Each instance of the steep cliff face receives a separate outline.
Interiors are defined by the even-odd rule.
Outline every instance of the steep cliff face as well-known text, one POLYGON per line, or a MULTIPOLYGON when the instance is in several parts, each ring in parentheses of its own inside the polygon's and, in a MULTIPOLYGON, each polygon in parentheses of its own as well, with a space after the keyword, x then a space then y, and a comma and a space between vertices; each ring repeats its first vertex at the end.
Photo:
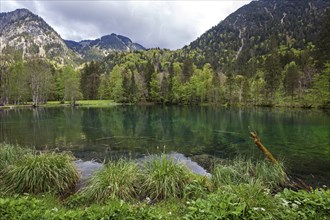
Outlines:
POLYGON ((46 23, 43 19, 26 9, 18 9, 12 12, 4 13, 0 13, 0 51, 3 53, 12 53, 15 51, 21 51, 23 58, 38 57, 43 57, 45 58, 61 64, 72 62, 79 56, 72 51, 72 50, 68 48, 58 33, 46 23))

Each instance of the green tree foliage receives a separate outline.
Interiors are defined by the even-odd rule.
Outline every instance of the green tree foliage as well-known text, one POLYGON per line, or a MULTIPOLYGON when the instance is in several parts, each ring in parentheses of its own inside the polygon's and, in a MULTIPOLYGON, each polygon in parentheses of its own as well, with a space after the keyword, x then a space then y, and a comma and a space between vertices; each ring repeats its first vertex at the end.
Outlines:
POLYGON ((315 78, 314 84, 313 82, 312 93, 313 97, 315 97, 314 101, 316 105, 321 105, 319 106, 329 108, 330 106, 330 63, 326 63, 323 71, 319 76, 318 74, 315 78))
POLYGON ((254 105, 261 105, 264 94, 265 82, 263 77, 262 76, 263 73, 259 71, 254 77, 251 82, 250 85, 251 86, 250 88, 252 99, 253 106, 254 105))
POLYGON ((160 74, 154 72, 151 77, 150 86, 150 98, 155 102, 160 102, 161 100, 160 91, 161 87, 160 78, 160 74))
POLYGON ((180 103, 182 99, 183 91, 183 86, 181 82, 181 78, 182 70, 180 64, 181 63, 176 62, 174 63, 173 64, 173 70, 172 87, 172 102, 175 103, 180 103))
POLYGON ((73 105, 74 106, 77 99, 79 99, 83 96, 82 95, 80 91, 80 76, 79 72, 75 70, 72 67, 66 66, 63 71, 64 77, 64 98, 65 100, 69 100, 72 106, 73 105))
POLYGON ((46 103, 51 92, 52 92, 54 83, 52 82, 54 81, 53 76, 51 73, 51 67, 45 60, 37 59, 31 59, 26 63, 26 67, 24 68, 25 74, 27 78, 27 83, 28 83, 32 100, 34 106, 38 106, 41 103, 46 103))
POLYGON ((291 98, 292 100, 294 96, 296 91, 301 84, 300 78, 301 76, 300 71, 298 67, 294 61, 291 62, 285 66, 284 75, 284 87, 287 94, 291 96, 291 98))
POLYGON ((9 87, 10 91, 9 97, 10 103, 16 104, 20 104, 28 99, 28 87, 24 72, 24 65, 23 60, 18 60, 17 62, 13 64, 10 68, 10 74, 9 87))
POLYGON ((124 95, 123 80, 123 76, 124 68, 120 66, 116 65, 110 73, 110 98, 117 102, 121 102, 124 101, 124 95))
POLYGON ((202 102, 207 102, 210 100, 212 88, 213 75, 213 71, 210 64, 205 64, 203 68, 203 70, 195 70, 193 76, 191 77, 190 84, 190 92, 191 102, 196 103, 202 102))
POLYGON ((64 102, 64 87, 65 79, 63 71, 63 68, 56 70, 54 75, 55 79, 55 91, 54 98, 59 101, 64 102))
POLYGON ((154 65, 151 63, 151 59, 150 61, 149 59, 144 69, 144 75, 145 83, 147 88, 147 92, 150 97, 151 86, 150 84, 152 77, 152 75, 155 71, 154 65))
POLYGON ((271 42, 271 52, 266 58, 264 65, 265 72, 264 79, 266 83, 266 88, 267 94, 269 98, 270 104, 274 101, 275 95, 279 88, 280 87, 282 75, 281 74, 282 70, 280 62, 280 58, 277 49, 275 40, 272 37, 271 42))
POLYGON ((330 7, 329 7, 326 12, 325 16, 324 16, 322 24, 319 30, 320 30, 317 41, 316 42, 317 50, 317 54, 316 55, 318 59, 318 62, 319 66, 323 66, 325 63, 330 61, 330 7))
POLYGON ((183 63, 182 72, 182 82, 186 82, 190 80, 190 78, 194 73, 194 65, 191 59, 190 58, 186 58, 183 63))
POLYGON ((100 77, 100 84, 98 93, 99 97, 99 99, 103 100, 110 99, 111 99, 111 92, 110 83, 109 74, 102 74, 100 77))
POLYGON ((100 63, 92 61, 91 63, 87 63, 84 67, 81 72, 80 86, 83 96, 84 99, 89 99, 94 100, 92 99, 97 99, 98 95, 98 91, 100 83, 100 78, 102 70, 101 71, 100 63))

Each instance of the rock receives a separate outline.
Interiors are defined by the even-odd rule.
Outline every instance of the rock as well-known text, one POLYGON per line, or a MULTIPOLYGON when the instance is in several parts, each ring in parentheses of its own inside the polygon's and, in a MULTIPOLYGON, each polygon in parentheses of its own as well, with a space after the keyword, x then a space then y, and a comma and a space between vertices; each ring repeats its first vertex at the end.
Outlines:
POLYGON ((99 170, 102 166, 102 164, 94 161, 88 161, 78 160, 76 162, 75 161, 77 169, 81 172, 81 177, 77 185, 77 189, 79 189, 85 186, 87 181, 92 175, 95 171, 99 170))

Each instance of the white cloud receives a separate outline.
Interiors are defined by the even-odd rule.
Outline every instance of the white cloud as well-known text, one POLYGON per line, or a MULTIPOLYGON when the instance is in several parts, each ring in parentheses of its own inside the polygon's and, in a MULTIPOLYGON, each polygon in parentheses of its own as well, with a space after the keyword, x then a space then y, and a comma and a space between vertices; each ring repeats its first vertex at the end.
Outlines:
POLYGON ((249 3, 252 0, 196 1, 106 1, 55 1, 35 1, 1 0, 1 11, 10 11, 20 8, 27 8, 40 16, 49 24, 65 39, 77 40, 98 38, 104 35, 114 33, 124 35, 141 44, 147 47, 157 47, 175 49, 180 48, 194 40, 206 31, 217 24, 227 16, 245 4, 249 3))

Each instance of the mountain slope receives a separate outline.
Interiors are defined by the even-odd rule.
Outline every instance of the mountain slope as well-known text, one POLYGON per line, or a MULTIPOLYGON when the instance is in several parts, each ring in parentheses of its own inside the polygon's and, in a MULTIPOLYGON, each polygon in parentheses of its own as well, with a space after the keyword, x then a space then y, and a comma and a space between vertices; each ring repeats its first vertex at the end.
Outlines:
POLYGON ((275 36, 277 46, 284 45, 294 48, 306 48, 308 41, 314 44, 318 33, 320 24, 327 7, 330 5, 330 1, 326 0, 301 0, 297 1, 287 0, 260 0, 254 1, 242 7, 230 15, 224 20, 206 32, 196 40, 189 45, 183 48, 186 52, 197 51, 201 65, 208 62, 216 69, 224 70, 232 69, 233 66, 238 67, 243 67, 251 58, 266 54, 269 50, 270 40, 271 36, 275 36))
POLYGON ((43 57, 58 63, 64 64, 65 63, 72 63, 79 57, 72 50, 68 48, 58 33, 51 27, 40 17, 25 9, 18 9, 14 11, 6 13, 0 13, 0 52, 7 54, 17 51, 21 51, 24 58, 35 57, 43 57))
POLYGON ((138 50, 145 50, 145 48, 139 44, 133 42, 127 37, 114 34, 109 35, 105 35, 98 39, 94 40, 85 40, 78 42, 67 40, 65 41, 68 47, 80 54, 81 54, 84 59, 89 60, 101 59, 108 55, 111 51, 119 51, 126 52, 138 50))

